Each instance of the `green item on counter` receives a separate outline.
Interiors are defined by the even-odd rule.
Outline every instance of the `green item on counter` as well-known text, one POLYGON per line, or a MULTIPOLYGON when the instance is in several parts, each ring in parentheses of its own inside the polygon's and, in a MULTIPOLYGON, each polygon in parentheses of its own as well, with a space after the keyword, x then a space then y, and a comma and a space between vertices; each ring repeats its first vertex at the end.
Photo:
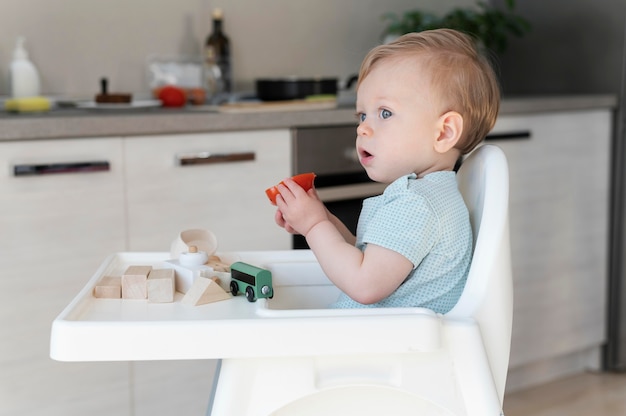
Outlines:
POLYGON ((316 95, 312 95, 304 97, 306 101, 312 102, 325 101, 329 101, 336 100, 336 95, 330 94, 318 94, 316 95))

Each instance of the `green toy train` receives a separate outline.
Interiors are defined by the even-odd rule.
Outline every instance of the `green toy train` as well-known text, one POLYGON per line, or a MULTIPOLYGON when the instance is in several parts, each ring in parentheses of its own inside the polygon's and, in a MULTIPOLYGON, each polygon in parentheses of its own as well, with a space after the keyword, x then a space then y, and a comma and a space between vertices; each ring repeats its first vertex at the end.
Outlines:
POLYGON ((236 262, 231 265, 231 277, 230 288, 232 296, 236 296, 240 291, 244 293, 249 302, 254 302, 259 298, 273 298, 272 275, 270 271, 242 262, 236 262))

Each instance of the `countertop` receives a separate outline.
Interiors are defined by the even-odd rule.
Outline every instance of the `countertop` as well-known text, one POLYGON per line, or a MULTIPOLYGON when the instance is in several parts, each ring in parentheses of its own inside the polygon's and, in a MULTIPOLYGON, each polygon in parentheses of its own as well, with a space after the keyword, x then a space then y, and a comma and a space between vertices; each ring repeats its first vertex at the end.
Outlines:
MULTIPOLYGON (((42 139, 148 135, 197 133, 222 131, 276 129, 296 127, 343 125, 356 123, 354 107, 346 107, 324 110, 239 113, 235 114, 217 112, 209 107, 191 107, 186 109, 178 110, 158 108, 128 111, 102 111, 67 109, 53 111, 41 114, 11 114, 4 112, 0 113, 0 141, 42 139)), ((558 111, 571 111, 608 108, 615 109, 618 103, 616 95, 606 94, 602 95, 538 96, 502 99, 500 115, 506 115, 558 111)))

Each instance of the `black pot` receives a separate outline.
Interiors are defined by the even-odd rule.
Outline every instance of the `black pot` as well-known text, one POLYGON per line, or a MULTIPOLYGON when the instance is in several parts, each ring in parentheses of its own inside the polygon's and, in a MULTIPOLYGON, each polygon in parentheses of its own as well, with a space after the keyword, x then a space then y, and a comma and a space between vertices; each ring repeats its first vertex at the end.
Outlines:
POLYGON ((256 93, 258 98, 264 101, 271 101, 286 100, 303 99, 306 97, 314 95, 337 95, 337 79, 333 78, 313 79, 285 78, 277 78, 275 79, 260 79, 256 80, 256 93))

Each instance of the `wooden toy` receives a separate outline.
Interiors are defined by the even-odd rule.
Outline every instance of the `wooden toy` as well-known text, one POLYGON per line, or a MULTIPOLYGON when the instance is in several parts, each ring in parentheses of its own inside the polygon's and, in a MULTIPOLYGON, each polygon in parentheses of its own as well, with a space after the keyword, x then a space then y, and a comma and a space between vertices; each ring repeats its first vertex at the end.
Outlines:
POLYGON ((174 269, 154 269, 150 271, 147 280, 147 297, 149 302, 160 303, 168 303, 174 301, 175 285, 175 273, 174 269))
POLYGON ((152 268, 151 266, 129 266, 121 277, 121 290, 123 299, 147 299, 147 278, 152 268))
POLYGON ((188 252, 191 246, 195 246, 199 249, 197 250, 206 252, 209 256, 215 253, 217 249, 217 238, 210 230, 202 229, 190 229, 180 232, 176 239, 171 243, 170 252, 171 259, 178 259, 181 253, 188 252))
POLYGON ((222 262, 221 258, 219 256, 213 255, 209 257, 208 261, 206 264, 211 267, 214 271, 219 272, 230 272, 230 266, 227 264, 222 262))
POLYGON ((163 263, 163 267, 175 270, 175 290, 184 294, 188 292, 195 280, 201 277, 210 277, 214 270, 210 267, 206 265, 192 266, 182 266, 177 258, 172 260, 168 260, 163 263))
POLYGON ((229 299, 233 297, 223 289, 216 280, 201 277, 196 279, 181 301, 184 304, 196 306, 219 301, 229 299))
POLYGON ((103 276, 94 288, 94 295, 96 298, 121 299, 121 276, 103 276))
POLYGON ((204 251, 199 251, 197 246, 193 245, 190 246, 188 251, 180 253, 179 260, 180 264, 184 266, 199 266, 203 265, 209 261, 209 255, 204 251))
POLYGON ((236 262, 231 265, 231 278, 230 287, 232 296, 236 296, 240 290, 244 292, 248 301, 253 303, 258 298, 273 298, 272 275, 270 271, 242 262, 236 262))

